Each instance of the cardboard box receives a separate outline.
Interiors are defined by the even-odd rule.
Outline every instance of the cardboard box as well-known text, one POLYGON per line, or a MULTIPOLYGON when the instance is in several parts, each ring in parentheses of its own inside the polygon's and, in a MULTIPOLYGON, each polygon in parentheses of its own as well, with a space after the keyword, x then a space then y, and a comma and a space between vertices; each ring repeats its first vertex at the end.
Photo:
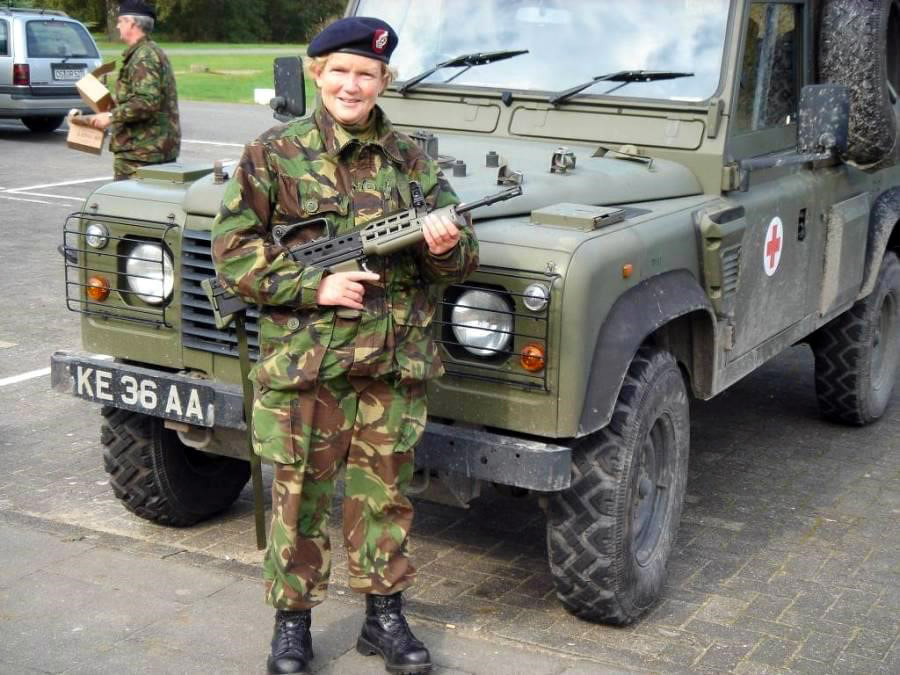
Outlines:
POLYGON ((72 109, 67 117, 69 129, 66 141, 69 148, 97 155, 101 155, 105 136, 105 130, 96 129, 90 126, 90 120, 95 116, 91 115, 83 115, 77 110, 72 109))
POLYGON ((114 103, 110 92, 99 78, 115 69, 116 61, 111 61, 99 67, 76 82, 76 87, 82 99, 95 113, 106 112, 112 109, 114 103))

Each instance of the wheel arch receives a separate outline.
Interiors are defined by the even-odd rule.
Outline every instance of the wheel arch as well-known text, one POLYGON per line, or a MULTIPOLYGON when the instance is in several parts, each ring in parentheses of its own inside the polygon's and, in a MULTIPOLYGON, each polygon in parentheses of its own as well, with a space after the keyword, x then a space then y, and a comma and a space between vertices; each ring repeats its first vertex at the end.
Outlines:
POLYGON ((880 268, 881 261, 887 250, 892 250, 900 254, 900 185, 882 192, 875 201, 870 212, 870 217, 868 231, 868 243, 866 252, 864 277, 858 299, 868 296, 874 288, 880 268))
POLYGON ((641 345, 649 340, 671 351, 689 377, 691 389, 697 397, 708 398, 713 386, 715 343, 715 319, 712 306, 696 278, 688 270, 680 269, 661 274, 643 281, 630 289, 615 302, 600 329, 593 353, 584 405, 579 419, 577 436, 585 436, 607 425, 611 418, 619 392, 630 364, 641 345))

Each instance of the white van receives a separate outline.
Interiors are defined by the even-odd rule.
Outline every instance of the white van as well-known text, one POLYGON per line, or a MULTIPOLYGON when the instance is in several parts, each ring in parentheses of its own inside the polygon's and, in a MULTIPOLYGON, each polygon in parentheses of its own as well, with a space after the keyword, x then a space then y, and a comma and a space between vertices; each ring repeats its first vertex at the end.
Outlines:
POLYGON ((33 132, 49 132, 59 127, 68 111, 74 107, 89 113, 75 88, 75 82, 102 63, 100 52, 92 37, 83 24, 60 11, 33 9, 0 8, 0 118, 18 118, 33 132))

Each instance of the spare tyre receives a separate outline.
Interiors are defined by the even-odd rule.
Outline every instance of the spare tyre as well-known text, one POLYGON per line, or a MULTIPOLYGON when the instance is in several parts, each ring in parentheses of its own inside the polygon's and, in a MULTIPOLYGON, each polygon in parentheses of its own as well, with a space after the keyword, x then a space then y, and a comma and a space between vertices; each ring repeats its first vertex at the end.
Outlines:
POLYGON ((893 153, 896 149, 900 104, 897 100, 897 93, 900 89, 900 0, 826 0, 822 9, 819 48, 820 81, 847 85, 850 90, 851 102, 847 159, 864 166, 879 162, 893 153))

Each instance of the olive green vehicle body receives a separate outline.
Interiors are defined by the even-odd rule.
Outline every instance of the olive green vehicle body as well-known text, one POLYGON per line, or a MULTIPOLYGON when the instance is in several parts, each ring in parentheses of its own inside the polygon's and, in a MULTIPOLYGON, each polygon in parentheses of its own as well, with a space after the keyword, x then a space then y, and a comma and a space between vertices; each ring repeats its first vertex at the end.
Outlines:
MULTIPOLYGON (((900 196, 900 165, 895 158, 867 171, 837 159, 752 170, 742 190, 741 159, 796 151, 798 124, 743 133, 734 130, 748 1, 733 3, 719 88, 711 99, 696 102, 580 96, 555 107, 535 93, 514 92, 510 104, 501 101, 501 92, 432 85, 402 95, 389 88, 378 101, 395 125, 408 133, 424 128, 438 137, 441 153, 467 162, 467 176, 448 177, 463 201, 496 191, 498 168, 485 166, 485 155, 492 150, 524 178, 524 195, 474 213, 482 265, 470 283, 504 290, 515 304, 516 322, 512 357, 490 361, 441 345, 449 374, 429 386, 429 412, 436 426, 463 425, 473 453, 480 433, 486 444, 499 437, 524 438, 536 448, 566 448, 571 440, 594 432, 608 424, 625 374, 638 347, 650 338, 676 356, 694 397, 708 400, 841 313, 870 292, 884 251, 899 246, 896 222, 875 224, 869 216, 876 201, 900 196), (782 223, 781 257, 776 274, 767 275, 763 259, 769 225, 776 216, 782 223), (521 305, 524 288, 535 281, 551 288, 550 304, 544 314, 534 314, 521 305), (544 345, 547 366, 536 375, 525 370, 516 355, 530 341, 544 345), (624 210, 622 220, 595 227, 583 211, 600 205, 624 210), (551 158, 561 145, 576 155, 575 167, 563 172, 550 172, 551 158), (580 205, 583 213, 567 218, 564 204, 580 205)), ((165 237, 176 269, 172 300, 165 308, 165 326, 152 326, 89 314, 82 315, 83 350, 162 372, 186 374, 239 389, 240 373, 236 357, 188 347, 182 338, 182 230, 209 231, 225 186, 215 181, 210 168, 170 164, 141 170, 138 180, 105 185, 88 197, 84 212, 124 216, 140 212, 142 220, 172 224, 165 237)), ((812 18, 808 10, 804 30, 803 84, 815 84, 812 18)), ((247 452, 238 435, 217 433, 207 451, 239 456, 247 452)), ((469 477, 535 487, 498 466, 490 472, 468 471, 469 477)))

